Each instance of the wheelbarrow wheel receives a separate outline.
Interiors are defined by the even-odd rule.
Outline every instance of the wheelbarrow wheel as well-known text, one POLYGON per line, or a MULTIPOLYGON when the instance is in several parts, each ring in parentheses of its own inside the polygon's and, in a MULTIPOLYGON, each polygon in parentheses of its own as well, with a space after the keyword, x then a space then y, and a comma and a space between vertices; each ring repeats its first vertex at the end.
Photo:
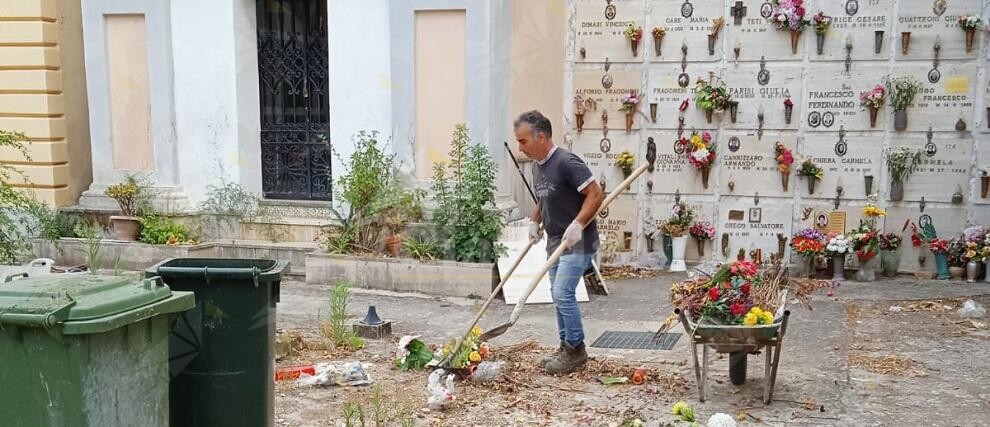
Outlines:
POLYGON ((731 352, 729 355, 729 374, 732 384, 737 385, 745 384, 746 379, 747 359, 749 355, 745 352, 731 352))

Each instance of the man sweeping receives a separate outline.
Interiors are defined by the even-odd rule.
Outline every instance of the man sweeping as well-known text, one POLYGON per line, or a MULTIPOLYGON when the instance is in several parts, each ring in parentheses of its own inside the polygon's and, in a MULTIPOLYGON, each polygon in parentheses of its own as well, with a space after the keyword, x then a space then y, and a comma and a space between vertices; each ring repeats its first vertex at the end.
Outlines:
POLYGON ((594 216, 604 200, 603 191, 586 164, 580 157, 553 143, 551 122, 536 110, 522 113, 514 122, 514 131, 519 150, 530 158, 536 161, 533 182, 538 203, 532 212, 528 238, 535 243, 542 239, 541 222, 547 234, 547 254, 552 254, 561 244, 567 249, 549 271, 552 298, 555 308, 560 345, 556 353, 541 362, 548 373, 559 375, 570 373, 583 366, 587 360, 581 314, 576 299, 576 288, 582 275, 588 268, 599 246, 598 232, 594 216))

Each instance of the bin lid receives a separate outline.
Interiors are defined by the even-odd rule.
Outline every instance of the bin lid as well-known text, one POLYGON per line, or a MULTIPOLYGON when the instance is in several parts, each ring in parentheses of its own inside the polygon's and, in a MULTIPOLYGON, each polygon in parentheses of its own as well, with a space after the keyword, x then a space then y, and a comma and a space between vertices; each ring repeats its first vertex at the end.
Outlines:
POLYGON ((150 304, 170 297, 173 293, 158 277, 136 281, 127 277, 66 274, 24 279, 6 283, 0 283, 0 326, 7 324, 30 325, 49 328, 60 322, 93 319, 114 315, 150 304))

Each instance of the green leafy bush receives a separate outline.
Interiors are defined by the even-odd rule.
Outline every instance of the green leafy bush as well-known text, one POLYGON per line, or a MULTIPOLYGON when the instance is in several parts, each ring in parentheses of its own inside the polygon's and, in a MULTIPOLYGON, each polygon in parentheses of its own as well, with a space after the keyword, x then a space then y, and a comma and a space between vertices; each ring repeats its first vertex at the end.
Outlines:
MULTIPOLYGON (((16 263, 19 256, 29 249, 30 232, 23 222, 30 208, 35 202, 31 197, 13 188, 9 183, 13 176, 23 176, 20 171, 11 166, 4 164, 0 164, 0 263, 9 264, 16 263)), ((7 147, 19 152, 26 158, 31 159, 22 142, 26 140, 24 134, 0 130, 0 148, 7 147)))
POLYGON ((154 215, 139 218, 142 226, 139 241, 151 244, 164 244, 173 245, 190 243, 191 241, 187 227, 183 224, 177 222, 171 218, 154 215))
POLYGON ((495 204, 495 179, 498 169, 485 147, 470 144, 467 126, 458 123, 453 133, 449 162, 440 162, 433 165, 433 189, 437 205, 433 218, 441 238, 442 253, 445 259, 467 262, 493 262, 506 251, 504 246, 496 243, 503 226, 503 219, 495 204))

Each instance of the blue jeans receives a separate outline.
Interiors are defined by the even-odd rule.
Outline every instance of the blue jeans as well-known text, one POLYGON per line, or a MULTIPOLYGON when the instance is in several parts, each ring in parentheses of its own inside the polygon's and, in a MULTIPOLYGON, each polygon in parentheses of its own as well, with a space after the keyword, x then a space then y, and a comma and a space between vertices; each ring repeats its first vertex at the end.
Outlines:
POLYGON ((572 253, 563 255, 549 270, 549 276, 551 283, 551 292, 556 314, 559 338, 573 346, 578 346, 584 342, 584 334, 580 310, 576 300, 576 288, 582 276, 590 265, 595 253, 572 253))

